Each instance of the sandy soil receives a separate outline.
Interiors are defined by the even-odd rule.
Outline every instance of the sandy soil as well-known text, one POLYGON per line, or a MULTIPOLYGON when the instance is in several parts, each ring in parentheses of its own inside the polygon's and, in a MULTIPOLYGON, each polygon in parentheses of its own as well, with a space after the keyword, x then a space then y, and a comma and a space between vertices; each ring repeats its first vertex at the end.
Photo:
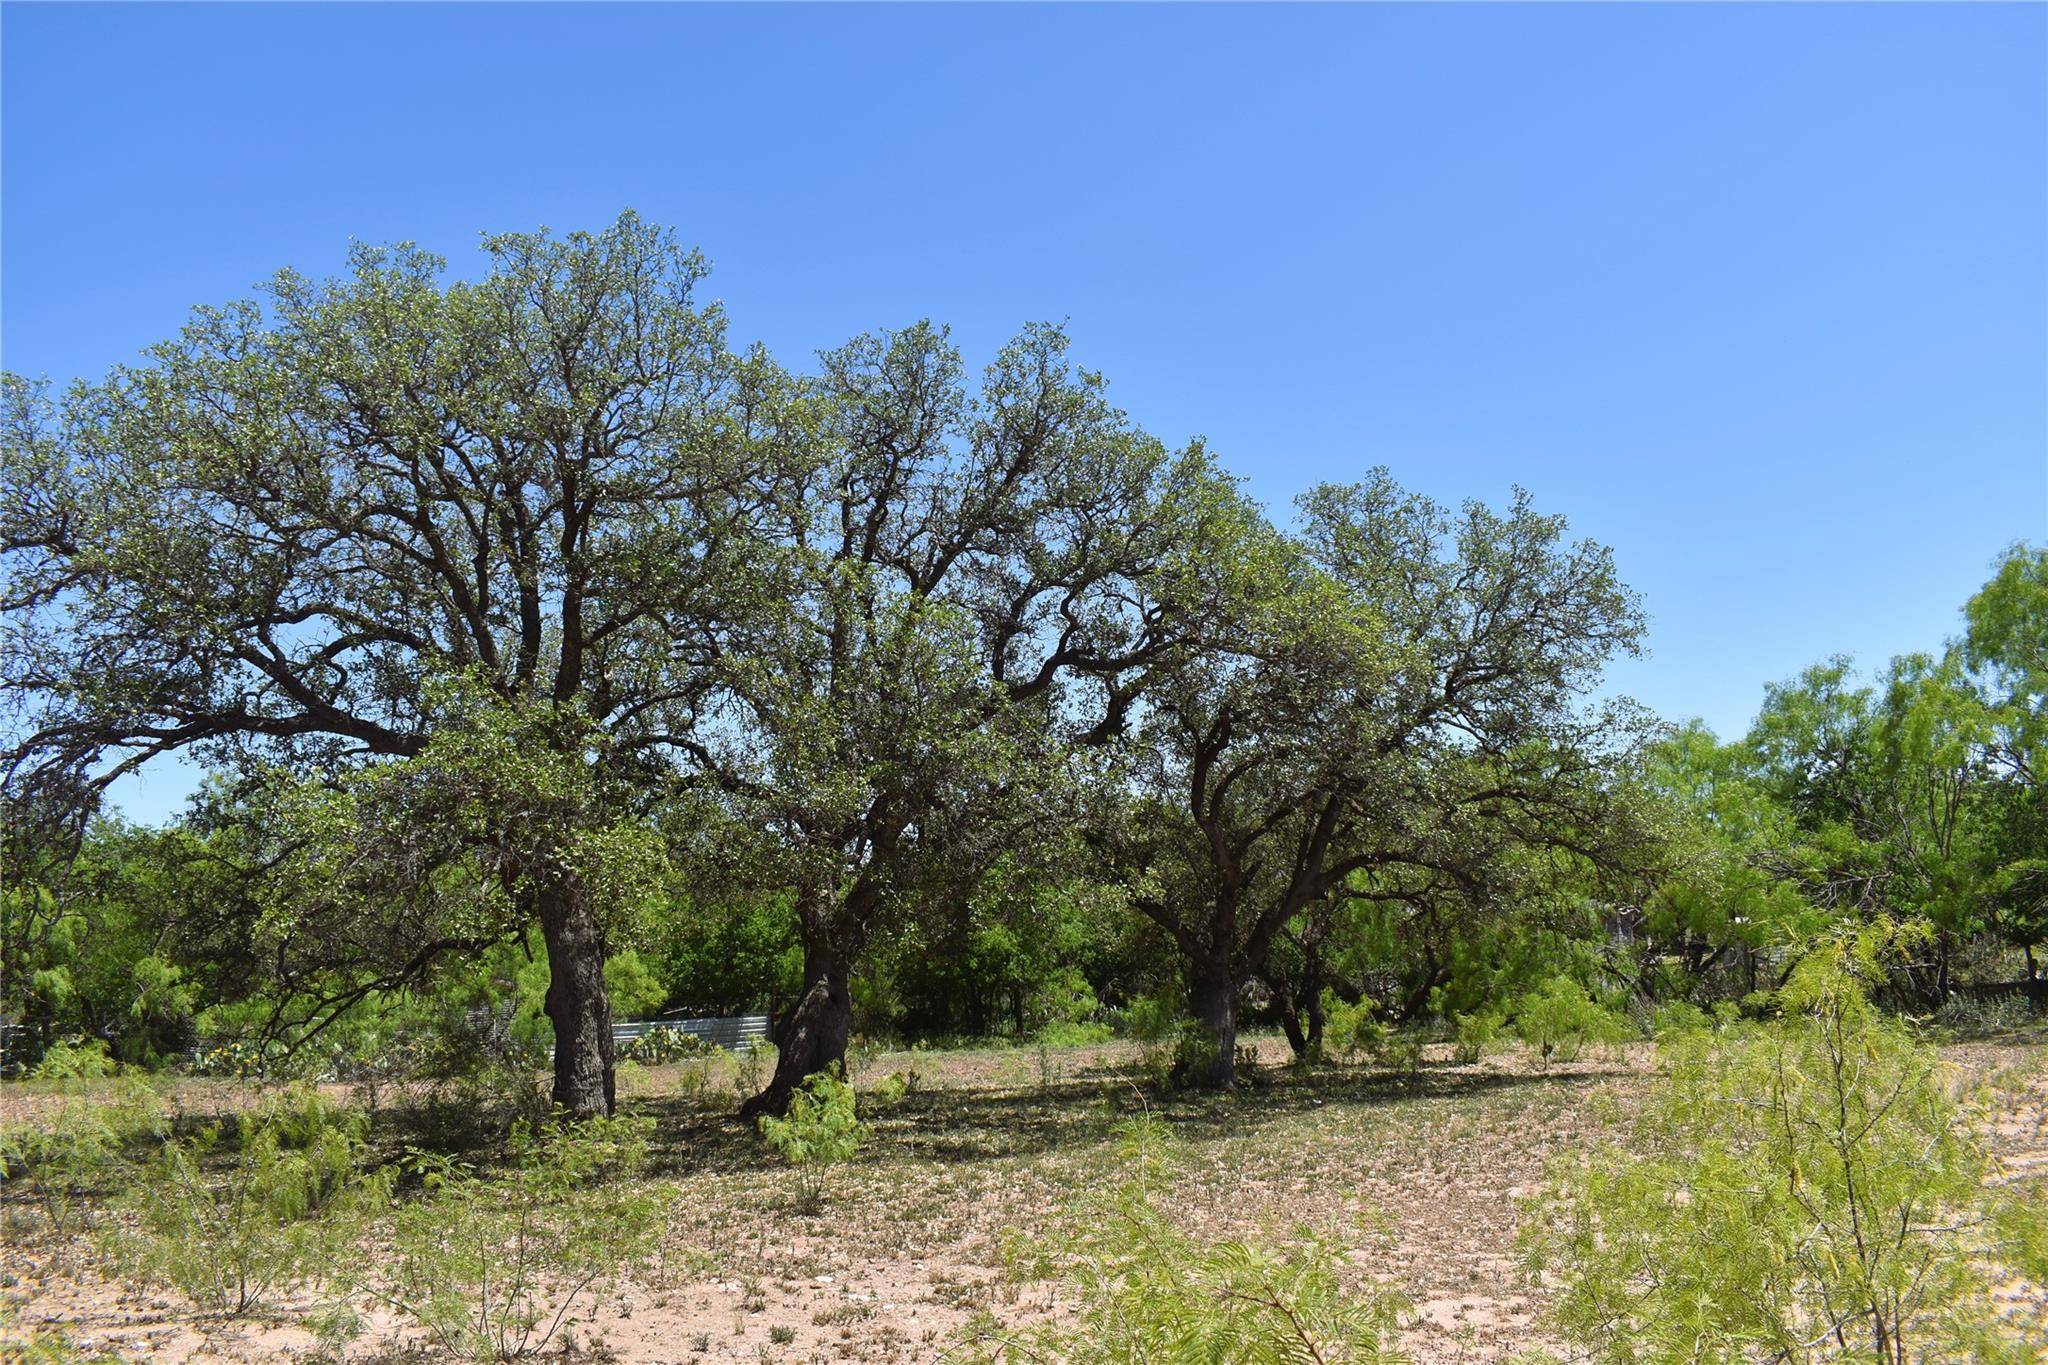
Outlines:
MULTIPOLYGON (((1413 1076, 1337 1067, 1304 1079, 1282 1069, 1284 1042, 1266 1039, 1259 1088, 1233 1098, 1158 1100, 1138 1088, 1133 1048, 897 1054, 868 1058, 857 1082, 914 1072, 915 1089, 892 1104, 865 1106, 873 1137, 857 1159, 834 1174, 823 1211, 800 1213, 790 1179, 729 1114, 734 1076, 667 1067, 628 1075, 630 1106, 660 1120, 654 1182, 671 1211, 656 1262, 576 1306, 569 1332, 581 1353, 628 1362, 932 1361, 980 1333, 1005 1331, 1070 1312, 1059 1287, 1020 1268, 1070 1235, 1085 1198, 1119 1178, 1112 1124, 1145 1106, 1165 1119, 1181 1144, 1166 1205, 1193 1230, 1277 1236, 1300 1224, 1351 1231, 1361 1248, 1354 1273, 1395 1286, 1413 1302, 1402 1343, 1421 1363, 1498 1361, 1549 1343, 1538 1326, 1544 1293, 1521 1272, 1513 1250, 1518 1198, 1534 1190, 1552 1156, 1614 1132, 1647 1079, 1645 1048, 1542 1069, 1517 1051, 1465 1068, 1437 1058, 1413 1076)), ((312 1360, 321 1357, 298 1304, 235 1321, 202 1319, 171 1295, 101 1280, 84 1238, 54 1238, 13 1205, 0 1287, 16 1332, 39 1329, 114 1358, 175 1362, 312 1360)), ((2003 1180, 2048 1181, 2048 1048, 1971 1045, 1949 1051, 1968 1071, 2019 1078, 1988 1124, 2003 1180)), ((372 1314, 347 1359, 435 1359, 389 1318, 372 1314)), ((177 1097, 193 1113, 248 1103, 249 1087, 193 1083, 177 1097)), ((2013 1283, 2001 1290, 2010 1311, 2048 1323, 2039 1287, 2013 1283)), ((36 1110, 37 1097, 22 1090, 0 1097, 15 1119, 36 1110)))

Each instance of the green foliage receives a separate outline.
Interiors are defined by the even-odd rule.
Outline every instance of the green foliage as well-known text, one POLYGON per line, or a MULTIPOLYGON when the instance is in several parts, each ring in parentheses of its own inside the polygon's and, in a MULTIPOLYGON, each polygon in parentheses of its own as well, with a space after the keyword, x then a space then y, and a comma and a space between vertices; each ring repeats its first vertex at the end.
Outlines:
POLYGON ((1089 1022, 1101 1008, 1095 987, 1117 969, 1129 921, 1121 889, 1069 874, 1054 850, 1041 846, 1030 860, 1012 853, 999 859, 970 894, 942 912, 913 918, 871 955, 871 973, 887 977, 892 1017, 907 1032, 1031 1035, 1051 1026, 1089 1022))
POLYGON ((1661 1041, 1663 1075, 1628 1144, 1560 1162, 1523 1232, 1531 1264, 1562 1282, 1555 1320, 1597 1360, 1610 1362, 2032 1360, 2031 1349, 2006 1335, 1987 1293, 1997 1263, 2033 1265, 2041 1221, 2039 1190, 1987 1191, 1984 1154, 1964 1095, 1930 1048, 1870 1005, 1865 992, 1900 946, 1898 934, 1880 929, 1829 939, 1803 957, 1779 996, 1780 1016, 1766 1025, 1676 1028, 1661 1041))
POLYGON ((99 1222, 107 1196, 128 1180, 133 1154, 164 1137, 170 1121, 159 1091, 143 1078, 129 1073, 110 1080, 104 1077, 105 1055, 102 1048, 53 1049, 46 1062, 57 1067, 62 1078, 36 1083, 46 1098, 34 1119, 0 1125, 0 1189, 24 1191, 40 1212, 47 1227, 68 1240, 99 1222))
POLYGON ((1061 1019, 1047 1023, 1039 1029, 1036 1038, 1042 1046, 1058 1049, 1076 1048, 1100 1045, 1113 1039, 1114 1031, 1109 1024, 1097 1021, 1076 1021, 1061 1019))
POLYGON ((1498 1011, 1483 1009, 1470 1014, 1455 1013, 1450 1017, 1453 1028, 1453 1061, 1465 1065, 1475 1064, 1483 1059, 1486 1049, 1498 1040, 1503 1030, 1504 1018, 1498 1011))
POLYGON ((742 1101, 759 1092, 765 1068, 777 1055, 777 1048, 773 1043, 757 1038, 748 1041, 746 1045, 734 1053, 735 1069, 733 1080, 734 1091, 742 1101))
POLYGON ((792 1094, 785 1116, 762 1115, 758 1123, 761 1133, 771 1148, 796 1170, 801 1205, 815 1210, 822 1202, 828 1168, 850 1159, 867 1135, 857 1116, 855 1092, 836 1072, 826 1071, 810 1075, 792 1094))
POLYGON ((722 1049, 687 1031, 674 1027, 654 1027, 618 1047, 617 1056, 621 1062, 631 1061, 644 1065, 662 1065, 718 1055, 722 1049))
POLYGON ((1397 1029, 1381 1019, 1379 1003, 1366 996, 1352 1005, 1327 992, 1323 1004, 1325 1019, 1324 1047, 1331 1055, 1364 1060, 1373 1065, 1396 1070, 1412 1070, 1421 1064, 1422 1053, 1421 1040, 1412 1033, 1397 1029))
POLYGON ((1636 1034, 1627 1019, 1595 1000, 1583 986, 1569 977, 1557 976, 1520 998, 1513 1009, 1515 1031, 1522 1041, 1538 1050, 1543 1060, 1573 1061, 1587 1044, 1622 1042, 1636 1034))
POLYGON ((1170 1042, 1147 1046, 1141 1055, 1141 1064, 1154 1087, 1164 1088, 1189 1084, 1191 1079, 1208 1075, 1220 1051, 1217 1036, 1198 1021, 1178 1016, 1176 1031, 1170 1035, 1170 1042))
POLYGON ((365 1171, 364 1117, 331 1104, 311 1088, 296 1088, 271 1098, 261 1109, 238 1119, 235 1149, 220 1151, 221 1127, 213 1124, 189 1139, 169 1141, 140 1172, 124 1199, 136 1225, 108 1237, 109 1252, 125 1272, 147 1283, 172 1285, 203 1307, 236 1315, 256 1306, 274 1292, 329 1275, 362 1230, 363 1219, 387 1198, 391 1173, 365 1171))
POLYGON ((1651 1022, 1651 1033, 1660 1043, 1683 1034, 1703 1031, 1712 1027, 1713 1019, 1707 1012, 1688 1001, 1671 1001, 1659 1007, 1651 1022))
POLYGON ((69 1333, 60 1328, 21 1325, 17 1322, 13 1304, 0 1301, 0 1360, 10 1365, 123 1365, 121 1357, 110 1349, 102 1347, 87 1349, 74 1343, 69 1333))
POLYGON ((641 951, 668 993, 662 1004, 714 1016, 729 1016, 758 1010, 795 992, 800 978, 802 958, 787 894, 710 898, 677 893, 649 922, 641 951))
POLYGON ((1179 1228, 1162 1208, 1169 1141, 1163 1127, 1149 1118, 1119 1125, 1119 1140, 1126 1176, 1112 1195, 1082 1211, 1072 1255, 1052 1267, 1070 1279, 1080 1299, 1080 1322, 1074 1329, 1048 1328, 975 1342, 978 1358, 1010 1365, 1054 1359, 1072 1365, 1277 1365, 1323 1360, 1363 1365, 1409 1359, 1394 1342, 1405 1301, 1373 1282, 1346 1283, 1351 1244, 1304 1227, 1282 1244, 1237 1240, 1207 1242, 1179 1228))
MULTIPOLYGON (((1456 1056, 1484 1051, 1487 1017, 1520 999, 1516 1028, 1552 1057, 1610 1030, 1561 980, 1625 982, 1639 1000, 1713 1006, 1770 986, 1794 942, 1881 915, 1925 916, 1938 932, 1891 968, 1883 999, 1958 1018, 1954 974, 2033 984, 2048 931, 2048 551, 2012 545, 1967 607, 1965 638, 1861 678, 1835 658, 1769 688, 1751 733, 1726 744, 1696 723, 1660 736, 1626 703, 1595 704, 1601 667, 1637 646, 1644 618, 1606 553, 1518 492, 1507 507, 1437 505, 1380 471, 1310 491, 1282 526, 1199 444, 1171 453, 1121 412, 1057 327, 1025 328, 976 380, 943 326, 856 337, 803 376, 729 345, 721 307, 697 299, 704 262, 629 213, 598 234, 492 236, 485 275, 459 281, 415 247, 356 248, 340 279, 277 276, 262 300, 204 309, 139 363, 68 391, 0 378, 0 511, 18 596, 0 686, 18 713, 0 881, 0 1015, 28 1058, 63 1037, 103 1037, 124 1064, 159 1065, 197 1042, 200 1073, 334 1078, 402 1095, 432 1142, 494 1141, 535 1110, 552 957, 583 1023, 681 1004, 723 1014, 798 1001, 807 949, 847 988, 815 997, 876 1038, 959 1031, 1078 1046, 1117 1015, 1160 1072, 1223 1078, 1233 1039, 1181 1036, 1186 1001, 1143 994, 1169 982, 1267 986, 1288 1015, 1333 983, 1463 1031, 1456 1056), (79 820, 77 774, 208 739, 221 771, 172 830, 79 820), (509 489, 530 500, 531 527, 501 526, 509 489)), ((1412 1066, 1414 1041, 1372 1016, 1335 1018, 1330 1047, 1383 1065, 1412 1066)), ((558 1097, 579 1113, 604 1107, 603 1028, 585 1027, 558 1097)), ((832 1059, 788 1056, 785 1082, 832 1059)))
POLYGON ((1156 992, 1132 1000, 1122 1013, 1121 1018, 1124 1034, 1141 1043, 1158 1044, 1178 1035, 1185 1011, 1185 1003, 1176 993, 1156 992))
POLYGON ((554 1338, 577 1301, 650 1253, 663 1218, 658 1198, 628 1179, 643 1164, 652 1119, 598 1119, 516 1128, 511 1143, 511 1170, 488 1176, 449 1157, 415 1152, 412 1159, 424 1186, 419 1198, 398 1204, 385 1230, 391 1250, 381 1269, 356 1279, 354 1289, 421 1328, 440 1351, 453 1359, 507 1361, 539 1353, 554 1338))
POLYGON ((30 1073, 31 1079, 47 1081, 72 1081, 113 1076, 118 1068, 102 1039, 71 1040, 65 1038, 51 1046, 30 1073))
MULTIPOLYGON (((40 848, 13 836, 0 849, 0 1019, 26 1026, 30 1037, 10 1040, 32 1060, 37 1046, 83 1035, 108 1040, 113 1055, 126 1062, 152 1064, 188 1044, 198 983, 164 952, 175 941, 168 920, 180 900, 212 891, 188 860, 195 839, 183 830, 141 830, 107 817, 90 820, 75 847, 40 848)), ((26 822, 10 799, 7 819, 26 822)))

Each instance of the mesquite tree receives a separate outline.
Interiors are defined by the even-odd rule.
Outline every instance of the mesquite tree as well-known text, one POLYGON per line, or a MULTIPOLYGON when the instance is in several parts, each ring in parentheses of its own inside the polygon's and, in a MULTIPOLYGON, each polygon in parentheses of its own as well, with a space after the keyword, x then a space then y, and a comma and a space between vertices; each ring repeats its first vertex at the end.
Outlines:
POLYGON ((793 886, 805 961, 800 995, 777 1021, 778 1069, 748 1111, 781 1110, 796 1083, 844 1057, 851 1020, 850 971, 870 940, 892 920, 967 894, 993 860, 1071 810, 1082 746, 1117 729, 1146 672, 1172 653, 1158 588, 1174 571, 1177 508, 1186 488, 1215 477, 1198 453, 1176 461, 1104 400, 1100 378, 1073 368, 1057 328, 1029 328, 999 354, 971 396, 944 331, 926 325, 860 339, 822 358, 831 453, 788 513, 781 539, 799 580, 779 621, 723 672, 721 723, 701 731, 699 757, 719 778, 767 876, 793 886))
MULTIPOLYGON (((720 309, 694 300, 704 263, 629 214, 600 235, 489 237, 490 271, 475 282, 443 283, 444 262, 412 247, 355 250, 349 274, 325 285, 281 273, 266 300, 199 310, 179 336, 104 380, 63 394, 10 376, 5 384, 5 530, 10 645, 1 681, 15 708, 6 774, 11 794, 97 789, 154 756, 185 749, 214 764, 342 784, 380 765, 405 764, 300 831, 352 838, 377 811, 458 814, 454 833, 394 848, 413 890, 447 889, 456 861, 488 880, 499 911, 447 923, 434 905, 373 938, 380 959, 368 975, 388 985, 512 925, 542 927, 552 974, 546 1008, 556 1031, 555 1100, 581 1116, 611 1107, 610 1012, 601 977, 609 931, 588 875, 591 849, 611 836, 633 793, 666 790, 729 632, 775 589, 755 527, 801 477, 813 440, 809 400, 763 356, 728 349, 720 309), (514 796, 502 767, 478 774, 443 729, 473 730, 482 715, 547 777, 540 797, 514 796)), ((308 914, 295 932, 320 935, 323 917, 308 914)))
POLYGON ((1612 651, 1634 648, 1642 621, 1601 546, 1562 544, 1562 519, 1537 515, 1521 495, 1506 516, 1469 503, 1457 521, 1430 500, 1402 492, 1382 471, 1361 485, 1321 488, 1302 500, 1302 532, 1284 537, 1248 508, 1239 512, 1223 607, 1204 624, 1203 649, 1148 693, 1119 859, 1150 872, 1133 903, 1175 942, 1202 1046, 1182 1059, 1185 1080, 1210 1087, 1233 1084, 1237 1000, 1246 983, 1265 974, 1278 936, 1328 898, 1341 894, 1429 905, 1451 894, 1481 906, 1512 896, 1528 849, 1598 859, 1607 798, 1603 759, 1633 743, 1637 727, 1628 707, 1588 709, 1578 704, 1612 651))

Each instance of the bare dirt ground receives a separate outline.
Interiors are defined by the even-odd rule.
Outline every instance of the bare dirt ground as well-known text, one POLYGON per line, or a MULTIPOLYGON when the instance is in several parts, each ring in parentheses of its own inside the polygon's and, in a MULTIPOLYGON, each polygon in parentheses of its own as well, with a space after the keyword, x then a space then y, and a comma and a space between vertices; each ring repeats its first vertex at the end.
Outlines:
MULTIPOLYGON (((855 1078, 864 1087, 896 1072, 916 1083, 901 1099, 863 1104, 872 1137, 857 1159, 834 1172, 822 1211, 799 1212, 793 1180, 731 1114, 734 1067, 629 1070, 628 1106, 659 1120, 652 1180, 671 1210, 657 1261, 577 1308, 571 1330, 581 1351, 626 1362, 930 1361, 973 1340, 1072 1311, 1059 1287, 1022 1269, 1038 1250, 1057 1250, 1095 1195, 1121 1179, 1114 1124, 1146 1108, 1172 1127, 1180 1153, 1161 1203, 1190 1228, 1236 1236, 1283 1237, 1300 1225, 1348 1231, 1360 1249, 1352 1273, 1395 1286, 1413 1302, 1401 1343, 1424 1365, 1503 1360, 1548 1345, 1540 1324, 1545 1292, 1521 1271, 1513 1246, 1520 1198, 1534 1191, 1553 1156, 1620 1133, 1648 1075, 1648 1049, 1632 1048, 1546 1069, 1516 1049, 1459 1067, 1436 1055, 1413 1075, 1336 1066, 1303 1077, 1285 1069, 1285 1043, 1263 1039, 1257 1086, 1230 1098, 1160 1098, 1140 1088, 1136 1048, 895 1053, 868 1059, 855 1078)), ((83 1244, 30 1233, 13 1208, 0 1291, 16 1327, 63 1334, 75 1347, 121 1359, 193 1362, 319 1359, 301 1304, 237 1322, 199 1317, 172 1295, 100 1280, 83 1244)), ((2048 1181, 2048 1045, 1952 1046, 1948 1056, 1971 1074, 2004 1076, 2007 1096, 1987 1122, 2001 1180, 2048 1181)), ((372 1316, 347 1359, 434 1359, 389 1319, 372 1316)), ((250 1088, 191 1082, 177 1096, 188 1113, 245 1105, 250 1088)), ((2016 1283, 2001 1290, 2007 1310, 2048 1328, 2040 1287, 2016 1283)), ((16 1119, 34 1110, 33 1093, 0 1095, 16 1119)))

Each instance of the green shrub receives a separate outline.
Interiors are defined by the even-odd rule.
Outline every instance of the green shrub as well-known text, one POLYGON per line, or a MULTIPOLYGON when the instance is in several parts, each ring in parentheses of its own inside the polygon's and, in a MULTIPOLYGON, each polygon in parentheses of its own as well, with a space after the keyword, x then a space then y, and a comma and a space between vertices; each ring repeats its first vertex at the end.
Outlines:
POLYGON ((203 1040, 193 1053, 185 1069, 196 1076, 248 1079, 264 1073, 268 1059, 266 1049, 257 1042, 246 1039, 225 1039, 221 1040, 203 1040))
POLYGON ((1171 1055, 1170 1077, 1183 1077, 1200 1075, 1209 1071, 1217 1058, 1219 1045, 1216 1036, 1197 1020, 1183 1019, 1181 1023, 1171 1055))
POLYGON ((758 1093, 761 1089, 767 1063, 777 1052, 774 1044, 758 1038, 749 1041, 748 1045, 734 1054, 736 1066, 733 1083, 736 1094, 743 1101, 758 1093))
POLYGON ((1036 1045, 1036 1059, 1041 1093, 1050 1093, 1064 1076, 1064 1070, 1056 1060, 1052 1046, 1041 1036, 1036 1045))
POLYGON ((1935 1015, 1933 1022, 1944 1030, 1947 1036, 1959 1039, 1995 1038, 2029 1029, 2041 1023, 2041 1017, 2024 995, 2013 994, 1990 998, 1957 994, 1945 1001, 1935 1015))
POLYGON ((119 1068, 109 1052, 107 1044, 99 1038, 62 1039, 49 1047, 29 1074, 30 1079, 40 1081, 72 1081, 104 1078, 115 1075, 119 1068))
POLYGON ((1470 1014, 1455 1013, 1450 1017, 1453 1028, 1453 1059, 1457 1064, 1468 1065, 1475 1064, 1483 1059, 1486 1049, 1499 1039, 1504 1021, 1497 1011, 1483 1010, 1470 1014))
POLYGON ((520 1123, 511 1138, 512 1169, 490 1178, 448 1157, 414 1152, 412 1160, 425 1185, 421 1197, 395 1208, 388 1229, 388 1273, 357 1280, 356 1290, 420 1326, 444 1356, 481 1361, 514 1360, 540 1352, 559 1331, 577 1300, 650 1253, 662 1218, 658 1201, 626 1180, 644 1161, 652 1120, 617 1118, 538 1126, 520 1123))
POLYGON ((19 1191, 26 1195, 51 1231, 68 1240, 96 1225, 107 1196, 126 1180, 129 1155, 136 1149, 160 1141, 169 1123, 161 1097, 149 1081, 132 1073, 110 1080, 93 1080, 96 1070, 73 1070, 67 1061, 60 1080, 52 1082, 53 1099, 34 1120, 0 1127, 0 1191, 19 1191))
POLYGON ((1323 1002, 1325 1018, 1324 1048, 1327 1053, 1344 1058, 1361 1059, 1373 1065, 1402 1071, 1413 1070, 1421 1063, 1422 1047, 1420 1039, 1408 1032, 1396 1029, 1378 1017, 1380 1006, 1368 997, 1350 1005, 1327 991, 1323 1002))
POLYGON ((1684 1001, 1671 1001, 1659 1007, 1652 1019, 1651 1030, 1654 1037, 1661 1042, 1685 1033, 1709 1030, 1715 1026, 1714 1018, 1694 1004, 1684 1001))
POLYGON ((1095 1046, 1109 1042, 1115 1036, 1109 1024, 1092 1021, 1074 1021, 1061 1019, 1050 1022, 1038 1030, 1037 1040, 1041 1046, 1057 1049, 1095 1046))
POLYGON ((2048 1269, 2048 1215, 2038 1193, 1986 1191, 1984 1153, 1954 1079, 1930 1047, 1874 1010, 1864 994, 1883 935, 1826 944, 1800 962, 1780 997, 1782 1014, 1770 1024, 1672 1031, 1661 1043, 1663 1075, 1630 1143, 1558 1163, 1522 1234, 1530 1263, 1563 1284, 1553 1314, 1567 1338, 1607 1362, 2035 1359, 2002 1323, 1988 1294, 1995 1259, 2008 1271, 2039 1275, 2048 1269))
POLYGON ((854 1089, 837 1074, 829 1071, 812 1074, 792 1094, 786 1116, 763 1115, 759 1121, 760 1131, 770 1147, 796 1170, 801 1205, 815 1210, 822 1202, 827 1169, 850 1158, 864 1139, 866 1131, 858 1121, 854 1089))
POLYGON ((1045 1267, 1069 1277, 1080 1298, 1080 1322, 1072 1329, 1047 1326, 1015 1335, 990 1334, 973 1344, 980 1360, 1005 1362, 1060 1361, 1070 1365, 1195 1365, 1274 1365, 1299 1361, 1394 1362, 1408 1359, 1394 1342, 1403 1300, 1369 1282, 1353 1290, 1341 1278, 1352 1247, 1303 1227, 1282 1247, 1240 1240, 1206 1243, 1181 1230, 1159 1208, 1168 1141, 1161 1126, 1148 1117, 1119 1127, 1120 1148, 1127 1175, 1112 1195, 1081 1212, 1072 1257, 1045 1267))
POLYGON ((1627 1020, 1601 1005, 1577 982, 1566 976, 1554 976, 1538 989, 1522 996, 1515 1007, 1515 1028, 1520 1039, 1538 1051, 1543 1060, 1575 1061, 1586 1044, 1620 1042, 1634 1033, 1627 1020))
POLYGON ((121 1365, 120 1357, 108 1349, 99 1347, 88 1349, 75 1344, 63 1329, 47 1326, 29 1326, 15 1322, 13 1306, 0 1300, 0 1361, 10 1365, 121 1365))
POLYGON ((221 1126, 211 1124, 187 1140, 167 1142, 131 1188, 125 1202, 135 1215, 134 1227, 107 1239, 110 1254, 126 1273, 146 1283, 171 1285, 205 1308, 239 1315, 275 1291, 322 1278, 361 1229, 360 1217, 382 1202, 389 1190, 388 1174, 364 1171, 364 1117, 331 1104, 308 1086, 274 1096, 259 1110, 238 1119, 238 1147, 230 1154, 218 1154, 221 1126))
POLYGON ((1164 1043, 1179 1035, 1184 1003, 1175 995, 1163 992, 1134 999, 1122 1013, 1123 1030, 1135 1041, 1148 1044, 1164 1043))
POLYGON ((865 1034, 855 1034, 849 1039, 842 1066, 844 1078, 850 1083, 858 1077, 864 1076, 885 1051, 883 1044, 865 1034))

